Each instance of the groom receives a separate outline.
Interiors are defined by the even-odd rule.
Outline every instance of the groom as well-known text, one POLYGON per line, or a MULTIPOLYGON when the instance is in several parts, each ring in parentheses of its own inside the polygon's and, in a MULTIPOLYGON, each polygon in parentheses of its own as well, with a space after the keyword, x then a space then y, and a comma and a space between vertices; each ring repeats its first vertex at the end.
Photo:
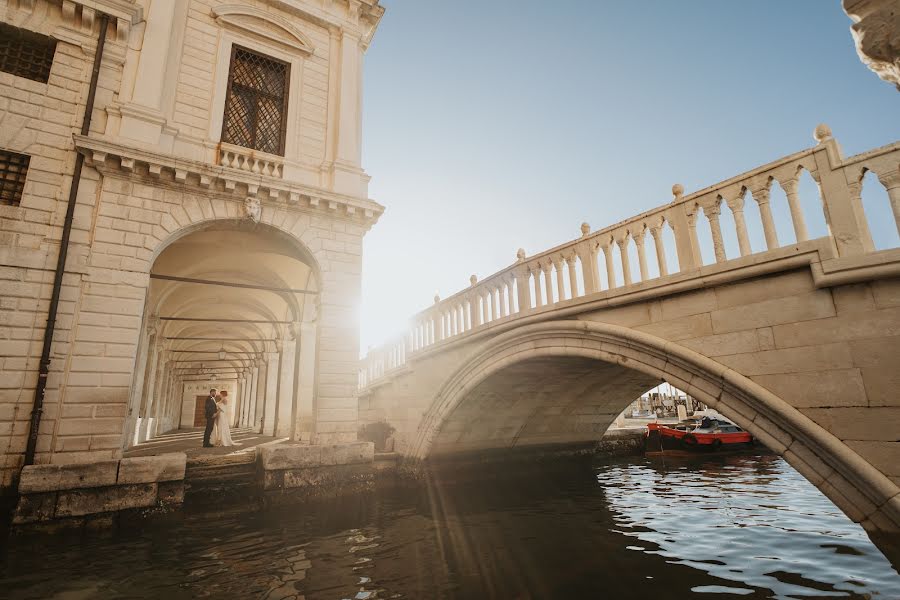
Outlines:
POLYGON ((214 387, 209 390, 209 396, 205 402, 205 412, 206 424, 203 441, 203 447, 213 447, 209 440, 215 423, 215 419, 218 408, 216 402, 216 397, 217 391, 214 387))

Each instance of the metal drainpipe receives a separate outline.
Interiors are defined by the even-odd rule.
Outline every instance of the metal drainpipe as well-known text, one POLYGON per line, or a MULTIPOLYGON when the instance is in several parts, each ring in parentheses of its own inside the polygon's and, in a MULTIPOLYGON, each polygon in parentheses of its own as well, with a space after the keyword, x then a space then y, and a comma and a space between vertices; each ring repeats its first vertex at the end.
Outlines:
MULTIPOLYGON (((84 160, 84 155, 76 150, 76 160, 69 192, 67 208, 55 273, 52 293, 44 335, 42 353, 39 365, 39 373, 35 391, 28 438, 23 466, 33 465, 34 461, 50 363, 50 355, 57 316, 61 286, 64 274, 74 213, 84 160)), ((101 13, 99 24, 99 36, 94 58, 89 88, 81 130, 81 136, 88 135, 90 127, 99 74, 109 21, 109 15, 101 13)))

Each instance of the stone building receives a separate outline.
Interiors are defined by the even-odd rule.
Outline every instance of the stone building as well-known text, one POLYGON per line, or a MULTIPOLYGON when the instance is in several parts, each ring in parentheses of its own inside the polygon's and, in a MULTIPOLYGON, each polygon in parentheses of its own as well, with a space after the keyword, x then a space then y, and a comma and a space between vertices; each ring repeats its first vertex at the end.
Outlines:
POLYGON ((23 462, 68 464, 120 457, 124 449, 161 431, 195 424, 196 397, 212 386, 230 390, 234 421, 268 434, 316 443, 337 443, 356 439, 358 323, 362 237, 384 210, 366 194, 368 177, 360 165, 362 58, 384 10, 373 0, 0 0, 0 452, 3 458, 3 487, 9 488, 23 462), (52 343, 44 350, 47 321, 54 310, 52 343))

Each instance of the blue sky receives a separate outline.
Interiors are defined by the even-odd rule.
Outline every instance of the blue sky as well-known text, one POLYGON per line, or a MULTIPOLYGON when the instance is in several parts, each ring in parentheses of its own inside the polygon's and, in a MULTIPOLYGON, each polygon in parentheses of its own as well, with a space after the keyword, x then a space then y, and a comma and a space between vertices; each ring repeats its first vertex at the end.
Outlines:
MULTIPOLYGON (((830 125, 846 156, 900 140, 900 93, 869 71, 858 59, 839 0, 757 0, 750 2, 703 0, 626 2, 502 0, 382 0, 387 9, 365 63, 363 166, 372 177, 369 195, 388 209, 365 239, 361 350, 402 330, 411 314, 430 305, 436 291, 444 298, 467 285, 470 273, 483 277, 512 263, 519 246, 531 254, 578 236, 580 223, 587 220, 595 230, 669 201, 671 184, 681 182, 688 193, 815 144, 811 132, 820 121, 830 125)), ((863 193, 877 246, 897 244, 885 192, 872 186, 863 193)), ((779 235, 790 230, 787 210, 775 210, 779 235)), ((811 181, 800 184, 805 206, 816 200, 811 181)), ((811 220, 812 236, 824 234, 824 224, 811 220)), ((751 226, 756 251, 760 233, 751 226)))

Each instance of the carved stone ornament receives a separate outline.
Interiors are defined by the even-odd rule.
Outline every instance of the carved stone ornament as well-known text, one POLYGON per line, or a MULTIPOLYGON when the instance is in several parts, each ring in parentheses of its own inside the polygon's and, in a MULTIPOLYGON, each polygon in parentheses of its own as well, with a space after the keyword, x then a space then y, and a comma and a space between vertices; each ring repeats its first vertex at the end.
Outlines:
POLYGON ((246 218, 250 219, 255 223, 259 222, 261 214, 261 205, 259 199, 252 197, 246 197, 244 203, 244 210, 246 218))

